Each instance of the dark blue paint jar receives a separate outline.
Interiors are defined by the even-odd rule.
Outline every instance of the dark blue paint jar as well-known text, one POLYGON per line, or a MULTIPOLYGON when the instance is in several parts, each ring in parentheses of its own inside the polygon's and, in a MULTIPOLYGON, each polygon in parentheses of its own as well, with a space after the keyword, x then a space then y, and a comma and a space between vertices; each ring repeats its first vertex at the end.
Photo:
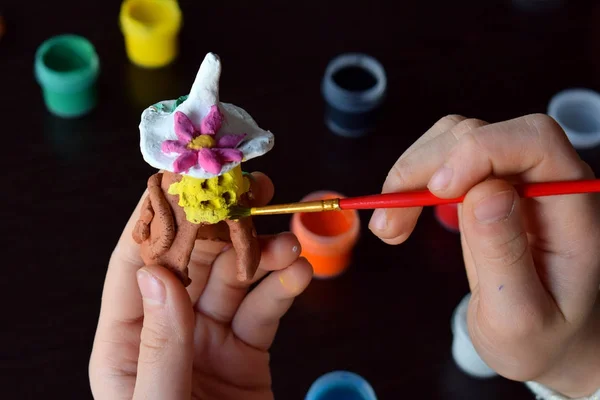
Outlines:
POLYGON ((590 89, 584 88, 572 88, 561 91, 553 96, 548 106, 547 114, 554 119, 562 127, 573 147, 579 150, 595 148, 600 144, 600 93, 590 89))
POLYGON ((377 60, 370 56, 362 53, 347 53, 338 56, 329 62, 322 83, 322 94, 326 102, 325 121, 328 128, 336 134, 347 137, 360 137, 371 132, 375 126, 381 106, 385 98, 387 87, 387 78, 384 68, 377 60))

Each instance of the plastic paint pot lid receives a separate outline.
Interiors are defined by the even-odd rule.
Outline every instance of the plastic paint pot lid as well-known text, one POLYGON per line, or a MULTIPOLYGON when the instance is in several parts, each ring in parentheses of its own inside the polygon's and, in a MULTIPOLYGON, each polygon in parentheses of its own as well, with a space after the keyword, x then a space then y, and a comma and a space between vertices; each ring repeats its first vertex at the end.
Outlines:
POLYGON ((326 124, 334 133, 344 136, 361 136, 373 129, 378 110, 385 98, 387 90, 387 76, 381 63, 369 55, 361 53, 347 53, 338 56, 331 60, 326 69, 321 86, 322 94, 328 106, 326 114, 326 124))
POLYGON ((594 147, 600 144, 600 94, 593 90, 581 88, 563 90, 553 96, 548 107, 548 115, 555 119, 565 132, 571 143, 576 149, 586 149, 594 147))
MULTIPOLYGON (((298 213, 293 215, 291 221, 291 231, 297 236, 302 248, 302 256, 306 257, 313 267, 315 278, 331 278, 342 274, 350 264, 352 251, 358 239, 360 230, 360 219, 357 210, 346 210, 344 211, 332 211, 312 213, 298 213)), ((300 201, 310 201, 335 198, 344 198, 345 196, 339 193, 331 191, 317 191, 307 195, 300 201)))
POLYGON ((333 371, 319 377, 311 386, 304 400, 377 400, 376 394, 370 384, 362 377, 356 373, 345 371, 333 371))
POLYGON ((98 56, 92 43, 80 36, 67 34, 53 37, 47 40, 38 48, 35 58, 35 75, 40 85, 49 90, 65 93, 81 91, 94 84, 99 73, 100 65, 98 56))
POLYGON ((454 361, 460 369, 468 375, 478 378, 491 378, 498 374, 488 366, 479 356, 470 339, 468 331, 467 318, 468 305, 470 300, 471 295, 467 294, 461 301, 454 311, 452 318, 452 330, 453 334, 452 353, 454 361))

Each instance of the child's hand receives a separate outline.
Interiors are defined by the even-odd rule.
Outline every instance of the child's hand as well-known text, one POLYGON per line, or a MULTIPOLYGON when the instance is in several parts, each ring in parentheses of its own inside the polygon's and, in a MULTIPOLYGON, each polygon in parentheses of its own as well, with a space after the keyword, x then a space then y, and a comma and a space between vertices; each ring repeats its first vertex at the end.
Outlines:
MULTIPOLYGON (((96 399, 224 399, 272 399, 268 351, 274 338, 280 319, 292 304, 293 299, 306 288, 312 276, 312 268, 306 260, 300 257, 300 245, 295 237, 288 233, 262 238, 262 258, 254 282, 270 274, 248 293, 249 284, 236 281, 236 256, 232 247, 222 252, 223 244, 205 241, 197 242, 189 267, 192 283, 187 289, 167 270, 159 266, 144 266, 139 256, 139 247, 132 238, 132 231, 139 216, 141 204, 137 206, 112 255, 107 273, 99 322, 89 367, 92 392, 96 399)), ((269 203, 273 193, 272 183, 264 174, 255 173, 252 189, 256 206, 269 203)))
MULTIPOLYGON (((589 395, 600 387, 600 302, 598 296, 600 284, 600 211, 597 194, 571 195, 521 200, 507 180, 524 182, 593 179, 594 173, 577 155, 560 127, 546 115, 533 115, 491 125, 481 121, 452 116, 442 119, 401 156, 388 175, 382 191, 391 192, 428 188, 438 197, 451 198, 466 194, 466 199, 459 209, 462 245, 467 274, 472 294, 468 316, 469 332, 474 345, 484 361, 501 375, 519 381, 535 380, 571 397, 589 395)), ((371 231, 391 245, 401 243, 411 234, 421 210, 417 209, 376 210, 370 224, 371 231)))

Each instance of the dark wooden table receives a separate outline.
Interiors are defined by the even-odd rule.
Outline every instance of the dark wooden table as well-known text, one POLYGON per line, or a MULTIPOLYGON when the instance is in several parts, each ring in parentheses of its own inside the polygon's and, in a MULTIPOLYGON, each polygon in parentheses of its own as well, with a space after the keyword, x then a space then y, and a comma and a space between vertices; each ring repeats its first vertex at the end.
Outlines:
MULTIPOLYGON (((493 122, 545 110, 551 94, 572 85, 600 89, 600 6, 591 2, 573 2, 559 11, 543 14, 526 14, 512 7, 510 1, 394 2, 382 1, 235 1, 217 2, 181 1, 186 24, 181 34, 182 55, 172 67, 150 72, 133 67, 127 60, 117 21, 119 2, 64 0, 32 2, 5 0, 0 4, 9 29, 0 43, 0 114, 2 118, 3 189, 1 199, 3 264, 0 280, 2 307, 0 330, 0 399, 90 398, 87 365, 96 325, 105 270, 109 256, 153 169, 140 157, 138 124, 142 109, 156 101, 185 95, 206 52, 217 52, 223 59, 222 100, 244 106, 262 126, 276 133, 276 148, 266 156, 246 164, 247 169, 265 171, 276 184, 276 201, 292 201, 316 189, 333 189, 348 195, 376 193, 396 158, 437 119, 453 112, 493 122), (333 56, 346 51, 364 51, 381 60, 389 77, 389 96, 377 132, 361 140, 341 139, 329 133, 324 126, 320 81, 326 65, 333 56), (101 58, 100 102, 95 112, 79 120, 60 120, 47 114, 33 75, 33 56, 38 45, 50 36, 68 32, 84 35, 94 43, 101 58)), ((353 265, 345 276, 329 281, 314 281, 285 316, 271 352, 276 399, 301 399, 313 380, 328 370, 347 369, 367 377, 381 399, 401 399, 407 394, 423 399, 532 399, 524 385, 503 379, 474 380, 459 372, 451 357, 450 314, 468 289, 457 235, 445 231, 427 209, 408 243, 393 247, 382 244, 366 229, 370 213, 362 213, 362 238, 356 248, 353 265)), ((289 217, 270 217, 257 220, 260 233, 288 230, 289 217)), ((581 155, 599 171, 600 153, 593 149, 581 155)))

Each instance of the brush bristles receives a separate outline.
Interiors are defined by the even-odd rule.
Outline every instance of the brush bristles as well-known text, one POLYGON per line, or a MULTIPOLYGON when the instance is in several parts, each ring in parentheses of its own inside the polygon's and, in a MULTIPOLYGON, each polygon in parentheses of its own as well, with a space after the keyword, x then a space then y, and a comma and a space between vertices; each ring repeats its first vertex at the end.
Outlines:
POLYGON ((229 208, 228 219, 232 219, 233 220, 241 218, 250 216, 251 214, 251 209, 247 207, 237 206, 239 205, 234 205, 229 208))

